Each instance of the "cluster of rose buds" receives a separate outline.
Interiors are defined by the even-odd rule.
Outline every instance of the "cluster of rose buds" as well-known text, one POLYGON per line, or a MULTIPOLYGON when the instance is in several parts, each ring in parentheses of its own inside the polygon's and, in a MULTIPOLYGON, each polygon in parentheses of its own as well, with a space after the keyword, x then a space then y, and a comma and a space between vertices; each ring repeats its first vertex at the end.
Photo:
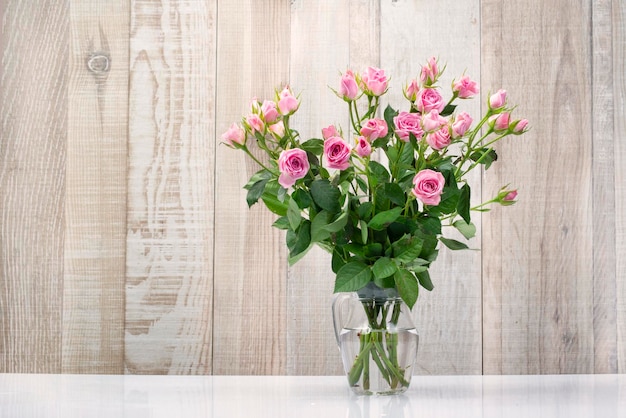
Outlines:
MULTIPOLYGON (((342 74, 339 86, 335 93, 349 104, 352 127, 355 132, 355 145, 351 145, 333 125, 322 129, 323 145, 323 163, 326 169, 345 170, 353 164, 352 158, 356 157, 366 164, 375 147, 374 141, 388 136, 389 129, 393 128, 392 138, 407 143, 413 138, 419 143, 425 143, 434 152, 444 152, 450 145, 471 134, 475 135, 472 130, 473 119, 465 110, 454 115, 452 102, 456 99, 469 99, 480 93, 477 83, 465 74, 451 83, 452 98, 446 103, 436 84, 443 72, 434 56, 422 67, 419 79, 413 79, 403 89, 404 97, 411 103, 408 111, 399 111, 393 118, 393 126, 383 119, 375 117, 379 97, 388 92, 389 80, 384 70, 369 66, 361 75, 350 70, 342 74), (369 118, 360 119, 357 115, 355 102, 363 96, 367 97, 370 107, 369 118)), ((291 133, 287 118, 299 109, 299 101, 288 86, 276 94, 275 101, 252 99, 249 114, 243 118, 241 124, 234 123, 222 136, 223 142, 234 148, 241 148, 250 154, 245 144, 248 136, 273 138, 276 144, 283 144, 283 148, 277 146, 278 183, 286 189, 307 175, 310 169, 310 164, 305 151, 299 148, 296 142, 280 142, 291 133)), ((522 134, 528 130, 528 119, 512 120, 511 111, 506 107, 507 95, 506 90, 499 90, 488 98, 488 114, 474 130, 484 125, 497 135, 522 134)), ((424 205, 435 205, 439 203, 445 181, 441 173, 428 169, 423 169, 415 174, 413 193, 424 205)), ((516 191, 508 191, 499 198, 500 203, 515 200, 516 191)))
POLYGON ((277 93, 275 101, 265 100, 261 103, 255 97, 250 104, 251 112, 244 118, 241 125, 233 123, 227 131, 221 137, 222 141, 231 147, 238 148, 244 145, 248 134, 254 136, 256 132, 262 135, 270 134, 277 139, 282 138, 285 134, 285 128, 283 117, 288 116, 296 112, 299 107, 299 101, 294 95, 288 85, 281 92, 277 93))

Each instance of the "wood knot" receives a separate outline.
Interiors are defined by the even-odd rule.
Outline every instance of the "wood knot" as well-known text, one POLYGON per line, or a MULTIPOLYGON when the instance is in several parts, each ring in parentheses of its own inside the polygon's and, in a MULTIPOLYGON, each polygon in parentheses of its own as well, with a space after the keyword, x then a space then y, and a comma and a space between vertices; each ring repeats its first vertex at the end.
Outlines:
POLYGON ((110 58, 108 54, 101 52, 96 52, 98 53, 91 54, 87 61, 87 68, 96 75, 100 75, 108 73, 110 69, 110 58))

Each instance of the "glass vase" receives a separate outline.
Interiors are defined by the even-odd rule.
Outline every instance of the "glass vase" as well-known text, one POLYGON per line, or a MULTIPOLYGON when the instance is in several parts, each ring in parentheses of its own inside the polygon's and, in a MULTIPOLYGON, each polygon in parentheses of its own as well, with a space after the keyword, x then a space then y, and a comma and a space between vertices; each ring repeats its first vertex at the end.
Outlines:
POLYGON ((418 348, 418 334, 412 321, 410 311, 394 289, 381 289, 371 283, 359 292, 338 294, 333 301, 332 308, 335 332, 348 382, 353 392, 360 395, 388 395, 402 393, 408 389, 418 348))

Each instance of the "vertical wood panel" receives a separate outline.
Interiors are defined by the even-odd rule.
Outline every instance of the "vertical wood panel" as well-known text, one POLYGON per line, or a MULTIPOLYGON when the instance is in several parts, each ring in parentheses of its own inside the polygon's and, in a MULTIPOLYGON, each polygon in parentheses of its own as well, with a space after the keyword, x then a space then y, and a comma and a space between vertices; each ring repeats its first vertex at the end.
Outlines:
POLYGON ((128 71, 129 5, 127 1, 115 2, 92 0, 71 3, 70 12, 71 25, 69 98, 68 105, 68 135, 66 177, 66 225, 63 309, 63 373, 122 373, 124 352, 124 302, 126 230, 126 185, 128 117, 128 71))
POLYGON ((506 161, 485 177, 485 192, 493 194, 504 180, 520 186, 519 204, 505 210, 495 210, 483 216, 484 241, 498 241, 502 246, 483 251, 485 293, 482 299, 491 303, 484 315, 500 309, 501 323, 493 334, 487 318, 483 331, 486 349, 484 355, 485 373, 575 373, 593 372, 593 291, 591 153, 591 140, 590 3, 581 1, 575 8, 570 2, 560 1, 549 3, 484 1, 482 11, 482 85, 505 86, 512 103, 521 104, 514 114, 531 119, 532 131, 520 139, 503 142, 498 149, 501 160, 506 161), (518 10, 524 10, 524 19, 517 17, 518 10))
MULTIPOLYGON (((626 166, 623 162, 626 158, 626 142, 623 137, 626 130, 626 2, 613 0, 611 4, 612 38, 612 53, 613 59, 612 63, 613 85, 613 126, 615 153, 615 195, 616 233, 615 237, 616 249, 616 298, 617 358, 617 372, 626 374, 626 166)), ((593 69, 600 71, 604 69, 593 69)))
POLYGON ((63 257, 66 142, 67 136, 67 82, 69 3, 65 0, 40 2, 36 7, 26 1, 2 1, 2 27, 0 50, 2 56, 0 79, 0 118, 1 123, 0 160, 0 372, 61 372, 63 257))
POLYGON ((211 372, 213 212, 213 180, 214 142, 212 136, 214 111, 215 35, 215 1, 167 1, 157 2, 137 0, 131 2, 129 123, 128 213, 125 360, 126 370, 130 373, 199 374, 211 372))
MULTIPOLYGON (((249 210, 246 205, 243 185, 260 168, 242 153, 222 145, 217 147, 216 174, 214 299, 213 368, 215 374, 284 374, 286 359, 286 252, 284 235, 271 226, 276 217, 258 203, 249 210)), ((249 100, 256 96, 259 100, 274 98, 275 90, 280 89, 288 82, 289 54, 289 1, 263 2, 248 0, 220 2, 218 10, 217 87, 216 141, 233 122, 238 122, 250 111, 249 100)))
POLYGON ((615 150, 614 113, 612 33, 612 13, 610 1, 596 0, 592 2, 592 85, 593 169, 592 173, 593 195, 593 300, 594 373, 613 373, 617 371, 617 343, 616 259, 615 227, 616 223, 615 202, 615 150))
MULTIPOLYGON (((438 56, 441 65, 448 65, 439 84, 445 97, 449 97, 452 79, 460 77, 464 72, 478 81, 480 72, 480 46, 479 17, 480 3, 476 1, 468 2, 442 1, 435 3, 424 1, 382 1, 381 40, 381 66, 392 75, 392 86, 388 98, 396 108, 409 105, 402 95, 402 86, 413 78, 419 78, 421 67, 430 56, 438 56)), ((420 336, 416 374, 477 374, 481 372, 481 282, 480 251, 452 252, 440 247, 439 256, 430 272, 435 288, 431 293, 421 289, 414 311, 415 320, 420 336)), ((468 177, 475 201, 481 194, 480 173, 476 172, 468 177)), ((477 99, 460 103, 459 111, 464 109, 477 119, 480 107, 477 99)), ((480 215, 473 212, 472 219, 478 228, 477 237, 470 242, 471 247, 480 248, 480 215)))
MULTIPOLYGON (((345 139, 351 141, 351 135, 346 104, 335 95, 329 87, 337 89, 341 73, 347 69, 350 56, 350 26, 360 26, 363 22, 353 21, 354 16, 350 15, 350 2, 346 0, 331 2, 310 2, 302 0, 292 2, 291 82, 294 89, 301 94, 300 110, 290 122, 304 140, 314 137, 321 138, 321 129, 332 124, 343 129, 345 139)), ((288 346, 287 365, 289 374, 338 374, 341 370, 341 361, 334 336, 330 309, 335 276, 330 267, 330 254, 316 247, 289 269, 288 292, 288 313, 289 317, 287 342, 288 346)))

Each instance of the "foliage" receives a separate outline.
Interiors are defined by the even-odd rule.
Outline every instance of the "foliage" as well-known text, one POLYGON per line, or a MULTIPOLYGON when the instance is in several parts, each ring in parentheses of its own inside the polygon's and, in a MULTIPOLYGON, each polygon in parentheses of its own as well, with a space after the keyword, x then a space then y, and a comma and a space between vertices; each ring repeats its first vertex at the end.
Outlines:
POLYGON ((346 102, 351 121, 350 134, 342 132, 332 125, 322 129, 320 137, 303 139, 291 125, 291 118, 299 108, 299 100, 287 86, 272 100, 252 100, 251 111, 239 124, 233 124, 221 138, 228 146, 243 151, 259 165, 260 169, 245 186, 249 207, 261 200, 278 217, 273 226, 285 230, 290 264, 302 258, 312 246, 317 245, 332 254, 332 269, 336 273, 335 292, 358 291, 373 281, 379 288, 395 288, 410 308, 415 304, 421 287, 430 291, 433 287, 428 268, 437 258, 439 242, 454 251, 469 248, 465 243, 442 235, 443 225, 455 228, 468 240, 474 236, 476 229, 471 220, 472 210, 486 211, 491 203, 514 204, 517 192, 504 186, 495 198, 471 208, 471 188, 466 179, 467 172, 479 167, 487 169, 499 159, 493 145, 506 136, 522 134, 527 131, 528 120, 512 120, 505 90, 500 90, 488 98, 486 112, 476 123, 467 112, 456 112, 457 100, 469 99, 478 93, 478 86, 466 74, 452 84, 450 99, 445 102, 436 83, 443 71, 432 57, 422 68, 419 80, 413 80, 402 89, 408 105, 404 112, 387 105, 379 119, 381 98, 388 90, 388 79, 383 70, 371 67, 361 74, 346 71, 335 94, 346 102), (257 158, 247 145, 252 140, 268 157, 257 158))

